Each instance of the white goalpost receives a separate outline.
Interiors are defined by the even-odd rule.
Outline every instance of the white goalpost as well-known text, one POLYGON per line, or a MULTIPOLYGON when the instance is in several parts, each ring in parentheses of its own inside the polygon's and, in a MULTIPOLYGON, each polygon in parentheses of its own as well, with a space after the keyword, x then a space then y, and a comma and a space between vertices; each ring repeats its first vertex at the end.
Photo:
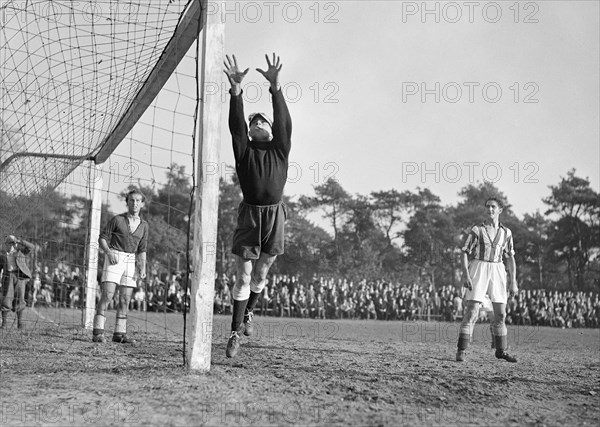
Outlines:
POLYGON ((203 27, 201 48, 202 56, 200 75, 201 79, 200 85, 201 91, 197 137, 199 143, 196 148, 197 179, 195 201, 196 205, 194 223, 193 269, 191 284, 190 325, 188 337, 189 341, 189 350, 187 354, 187 361, 190 368, 205 371, 210 370, 213 315, 214 289, 216 261, 217 220, 219 187, 219 174, 206 174, 207 165, 219 165, 221 110, 220 96, 206 96, 206 83, 219 81, 222 71, 222 65, 224 54, 224 24, 218 14, 204 14, 205 23, 203 27))

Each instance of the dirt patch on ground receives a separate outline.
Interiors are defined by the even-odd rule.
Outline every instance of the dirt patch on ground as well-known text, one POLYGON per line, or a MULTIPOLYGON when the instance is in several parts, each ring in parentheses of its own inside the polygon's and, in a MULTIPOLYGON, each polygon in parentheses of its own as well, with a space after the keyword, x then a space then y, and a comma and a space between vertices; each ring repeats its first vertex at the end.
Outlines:
MULTIPOLYGON (((91 343, 91 332, 80 328, 81 312, 46 308, 26 311, 27 329, 18 331, 11 318, 2 333, 0 346, 1 404, 0 425, 212 425, 595 425, 600 415, 600 330, 509 327, 509 346, 520 362, 514 365, 494 358, 487 325, 477 325, 466 363, 454 362, 458 324, 426 322, 337 321, 257 317, 257 336, 243 339, 241 353, 235 360, 224 357, 230 317, 214 316, 211 371, 203 374, 188 371, 183 364, 183 320, 181 314, 131 313, 129 323, 130 330, 140 343, 136 346, 113 343, 101 344, 91 343)), ((109 314, 106 328, 112 328, 114 316, 109 314)))

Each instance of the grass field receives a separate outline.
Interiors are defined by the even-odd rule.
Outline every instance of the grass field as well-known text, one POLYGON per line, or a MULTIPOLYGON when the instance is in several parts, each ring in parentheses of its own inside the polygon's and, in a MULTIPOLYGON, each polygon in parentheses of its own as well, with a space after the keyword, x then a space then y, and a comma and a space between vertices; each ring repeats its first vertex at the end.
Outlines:
MULTIPOLYGON (((183 319, 181 314, 131 312, 128 331, 140 341, 137 346, 91 343, 91 332, 80 328, 81 312, 67 309, 36 308, 26 310, 26 330, 17 330, 11 314, 0 338, 0 425, 37 425, 60 426, 99 425, 211 425, 284 425, 490 425, 596 425, 600 415, 600 330, 509 327, 509 349, 520 358, 515 365, 494 358, 487 325, 478 324, 466 363, 454 362, 458 323, 321 320, 257 317, 258 335, 243 339, 241 354, 233 360, 224 357, 230 316, 215 316, 212 326, 212 364, 209 374, 192 373, 183 366, 183 319)), ((108 312, 107 330, 114 326, 114 312, 108 312)))

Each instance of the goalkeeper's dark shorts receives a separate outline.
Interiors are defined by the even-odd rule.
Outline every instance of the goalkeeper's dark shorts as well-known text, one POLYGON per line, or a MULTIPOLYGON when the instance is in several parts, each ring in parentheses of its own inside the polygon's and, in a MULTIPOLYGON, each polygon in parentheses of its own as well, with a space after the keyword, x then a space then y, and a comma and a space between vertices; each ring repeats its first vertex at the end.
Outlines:
POLYGON ((273 205, 251 205, 244 202, 241 202, 238 208, 238 214, 237 225, 233 238, 232 253, 246 259, 258 259, 261 252, 271 255, 282 255, 284 251, 285 229, 285 221, 287 218, 287 208, 284 202, 273 205))

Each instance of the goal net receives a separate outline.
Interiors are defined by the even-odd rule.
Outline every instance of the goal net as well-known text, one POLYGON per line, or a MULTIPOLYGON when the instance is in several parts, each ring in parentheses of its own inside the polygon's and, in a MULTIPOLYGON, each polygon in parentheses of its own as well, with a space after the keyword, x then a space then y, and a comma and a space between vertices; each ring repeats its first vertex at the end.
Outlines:
POLYGON ((1 116, 2 130, 1 167, 3 191, 11 195, 24 195, 42 192, 54 188, 83 161, 94 157, 123 117, 149 76, 175 31, 186 6, 185 1, 55 1, 15 0, 4 2, 1 15, 2 23, 1 35, 2 45, 0 61, 2 69, 0 88, 2 101, 1 116))
MULTIPOLYGON (((90 240, 89 227, 95 188, 100 179, 102 226, 113 215, 126 211, 123 196, 131 186, 141 189, 149 198, 143 216, 147 214, 155 243, 148 252, 148 277, 136 290, 144 295, 130 306, 136 312, 128 324, 138 333, 156 337, 174 336, 181 341, 184 325, 169 326, 168 314, 185 310, 184 279, 189 248, 188 239, 194 177, 194 136, 197 131, 198 75, 198 50, 194 43, 201 28, 202 1, 198 0, 96 1, 60 1, 11 0, 1 3, 0 52, 0 184, 0 235, 16 234, 38 246, 33 262, 35 277, 28 286, 27 296, 31 309, 26 321, 61 326, 79 324, 85 316, 85 294, 91 290, 85 284, 90 252, 97 251, 97 243, 90 240), (169 300, 171 288, 175 288, 175 298, 169 300)), ((107 330, 114 322, 114 312, 107 314, 107 330)), ((97 260, 101 270, 102 257, 97 260)))

